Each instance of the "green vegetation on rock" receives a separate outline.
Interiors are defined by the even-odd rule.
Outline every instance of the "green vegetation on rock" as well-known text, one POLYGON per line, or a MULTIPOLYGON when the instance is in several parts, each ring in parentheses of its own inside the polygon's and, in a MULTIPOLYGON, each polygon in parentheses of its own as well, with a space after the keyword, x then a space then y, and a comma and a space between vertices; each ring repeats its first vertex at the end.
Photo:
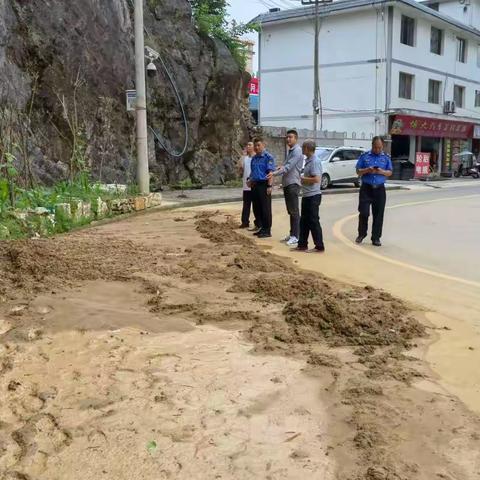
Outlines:
POLYGON ((219 40, 225 44, 241 68, 245 70, 247 59, 247 50, 246 45, 242 42, 241 37, 247 33, 259 30, 258 26, 253 24, 238 23, 234 21, 229 21, 227 11, 228 4, 226 0, 190 0, 191 5, 196 26, 200 33, 219 40))

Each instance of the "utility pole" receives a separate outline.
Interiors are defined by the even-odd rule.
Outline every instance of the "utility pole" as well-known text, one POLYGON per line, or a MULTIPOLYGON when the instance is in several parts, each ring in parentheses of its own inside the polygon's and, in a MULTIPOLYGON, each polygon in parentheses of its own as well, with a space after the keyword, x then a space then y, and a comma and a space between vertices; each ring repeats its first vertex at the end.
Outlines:
POLYGON ((313 128, 315 139, 317 138, 318 120, 318 115, 320 111, 320 98, 319 94, 320 90, 319 79, 319 34, 320 30, 319 7, 319 0, 315 0, 315 29, 314 42, 315 40, 314 49, 314 85, 313 108, 313 128))
POLYGON ((313 110, 313 128, 315 139, 317 138, 318 124, 318 116, 321 110, 320 89, 319 64, 319 46, 320 24, 320 16, 319 8, 320 4, 324 5, 325 4, 332 3, 333 0, 301 0, 302 5, 314 5, 315 24, 314 31, 315 29, 314 40, 314 87, 313 100, 312 104, 313 110))
POLYGON ((135 26, 135 58, 136 80, 136 93, 137 97, 136 108, 136 123, 137 155, 137 183, 141 194, 148 194, 150 190, 149 168, 148 161, 148 138, 147 121, 146 98, 145 59, 143 0, 135 0, 134 22, 135 26))

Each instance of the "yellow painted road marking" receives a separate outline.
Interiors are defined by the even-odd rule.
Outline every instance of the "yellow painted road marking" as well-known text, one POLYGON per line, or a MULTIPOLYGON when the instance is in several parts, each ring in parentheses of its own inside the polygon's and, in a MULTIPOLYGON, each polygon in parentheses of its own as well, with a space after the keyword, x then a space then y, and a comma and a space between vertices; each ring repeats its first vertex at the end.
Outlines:
MULTIPOLYGON (((445 280, 451 281, 478 288, 480 288, 480 282, 470 280, 438 272, 412 264, 391 258, 366 249, 354 243, 348 238, 344 234, 342 230, 346 223, 354 219, 358 219, 358 214, 354 214, 343 218, 336 222, 333 227, 333 235, 346 246, 358 252, 376 259, 404 268, 445 280)), ((386 209, 393 209, 440 202, 445 201, 451 201, 474 198, 480 197, 479 193, 475 195, 452 197, 399 204, 388 207, 386 209)))

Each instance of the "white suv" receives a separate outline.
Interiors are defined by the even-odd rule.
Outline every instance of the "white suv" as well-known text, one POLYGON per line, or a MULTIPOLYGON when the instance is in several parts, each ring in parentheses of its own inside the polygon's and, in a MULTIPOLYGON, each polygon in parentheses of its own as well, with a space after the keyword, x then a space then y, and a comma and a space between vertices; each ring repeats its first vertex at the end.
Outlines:
POLYGON ((317 157, 322 161, 323 174, 321 184, 322 189, 326 189, 331 185, 335 183, 353 183, 357 188, 361 183, 356 172, 356 165, 359 158, 366 150, 358 147, 317 147, 316 152, 317 157))

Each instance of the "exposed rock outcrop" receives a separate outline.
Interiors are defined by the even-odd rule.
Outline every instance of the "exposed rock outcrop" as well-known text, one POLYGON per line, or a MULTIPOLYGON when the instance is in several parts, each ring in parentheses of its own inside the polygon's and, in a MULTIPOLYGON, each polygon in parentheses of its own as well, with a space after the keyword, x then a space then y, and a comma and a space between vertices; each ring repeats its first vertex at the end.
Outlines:
MULTIPOLYGON (((20 167, 45 184, 68 176, 71 168, 85 156, 94 177, 110 182, 132 180, 135 170, 135 141, 134 116, 125 110, 125 90, 134 88, 133 10, 130 0, 77 0, 71 3, 60 0, 0 0, 0 104, 12 105, 22 113, 16 115, 16 130, 25 145, 24 154, 19 156, 20 167)), ((180 158, 171 157, 151 138, 151 172, 156 184, 165 184, 188 178, 205 183, 219 183, 234 176, 234 165, 248 130, 240 110, 246 101, 248 75, 242 72, 224 45, 199 35, 192 23, 191 9, 188 0, 146 0, 145 8, 146 43, 161 53, 166 65, 175 79, 187 113, 190 137, 186 153, 180 158)), ((158 76, 148 81, 150 123, 173 151, 182 150, 185 132, 178 102, 162 68, 158 63, 158 76)))

